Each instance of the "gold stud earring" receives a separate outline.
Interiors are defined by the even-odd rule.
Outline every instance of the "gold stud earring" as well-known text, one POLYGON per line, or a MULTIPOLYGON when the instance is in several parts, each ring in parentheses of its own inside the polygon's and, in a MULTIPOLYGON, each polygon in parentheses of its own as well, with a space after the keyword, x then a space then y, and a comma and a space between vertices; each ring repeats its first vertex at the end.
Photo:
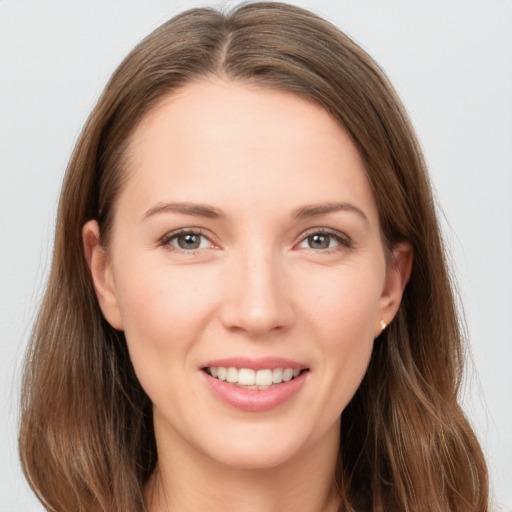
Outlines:
POLYGON ((381 329, 382 331, 386 329, 385 328, 387 327, 387 325, 382 319, 380 322, 381 329))

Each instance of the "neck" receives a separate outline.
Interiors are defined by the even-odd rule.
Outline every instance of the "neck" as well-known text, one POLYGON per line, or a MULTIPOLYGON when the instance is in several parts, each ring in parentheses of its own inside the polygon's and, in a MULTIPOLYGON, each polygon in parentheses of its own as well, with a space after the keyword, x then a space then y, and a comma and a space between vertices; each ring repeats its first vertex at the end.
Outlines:
POLYGON ((293 458, 275 467, 259 468, 251 469, 227 466, 214 460, 203 454, 199 454, 189 445, 160 443, 157 435, 159 458, 158 466, 145 488, 146 501, 150 512, 194 512, 198 510, 206 510, 213 512, 336 512, 340 502, 334 479, 338 448, 338 435, 336 431, 336 436, 329 436, 293 458))

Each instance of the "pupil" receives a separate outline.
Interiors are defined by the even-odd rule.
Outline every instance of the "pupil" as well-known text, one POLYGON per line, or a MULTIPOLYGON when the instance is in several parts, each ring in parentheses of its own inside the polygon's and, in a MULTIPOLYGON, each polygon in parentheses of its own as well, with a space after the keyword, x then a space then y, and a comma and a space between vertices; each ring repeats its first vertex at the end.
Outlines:
POLYGON ((199 247, 200 241, 200 236, 195 234, 187 234, 178 238, 178 243, 180 247, 180 248, 187 249, 195 249, 199 247))
POLYGON ((326 235, 317 234, 309 237, 309 244, 311 248, 320 249, 325 249, 329 247, 330 238, 326 235))

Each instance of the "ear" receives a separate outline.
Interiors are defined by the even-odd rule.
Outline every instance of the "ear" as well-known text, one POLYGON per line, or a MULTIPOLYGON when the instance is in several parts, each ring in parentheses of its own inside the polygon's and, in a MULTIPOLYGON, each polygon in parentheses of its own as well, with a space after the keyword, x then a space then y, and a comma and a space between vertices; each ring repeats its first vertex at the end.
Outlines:
POLYGON ((376 337, 391 323, 399 308, 402 299, 403 293, 411 275, 413 259, 413 252, 410 244, 403 242, 395 245, 392 250, 391 258, 388 265, 384 287, 380 300, 379 313, 374 331, 376 337))
POLYGON ((82 237, 85 255, 92 278, 94 287, 99 304, 105 318, 114 329, 123 330, 123 325, 114 284, 111 263, 109 256, 101 244, 99 226, 96 220, 91 220, 86 223, 82 230, 82 237))

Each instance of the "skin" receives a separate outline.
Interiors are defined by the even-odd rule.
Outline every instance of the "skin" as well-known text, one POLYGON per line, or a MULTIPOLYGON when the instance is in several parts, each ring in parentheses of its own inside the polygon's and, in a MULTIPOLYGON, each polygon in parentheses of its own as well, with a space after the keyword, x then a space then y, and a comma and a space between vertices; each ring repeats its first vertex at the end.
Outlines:
POLYGON ((412 252, 406 244, 394 247, 387 265, 381 236, 377 209, 358 150, 341 126, 320 106, 290 93, 216 80, 194 83, 166 98, 142 120, 131 137, 127 181, 117 200, 112 235, 107 247, 102 247, 97 222, 89 221, 83 229, 84 246, 102 311, 113 327, 124 330, 136 374, 154 405, 154 423, 159 459, 158 468, 145 490, 150 510, 295 511, 336 510, 333 476, 339 444, 340 415, 364 377, 375 339, 382 331, 381 322, 390 323, 398 308, 411 268, 412 252), (287 358, 302 362, 309 370, 299 392, 280 406, 261 412, 242 411, 219 400, 208 388, 202 367, 207 361, 234 356, 287 358), (185 228, 197 234, 200 245, 194 250, 179 247, 185 239, 174 232, 185 228), (341 203, 343 208, 325 212, 310 208, 341 203), (219 216, 212 216, 189 205, 209 205, 219 216), (327 245, 326 249, 315 245, 314 233, 327 245), (187 209, 163 206, 187 202, 187 209))

